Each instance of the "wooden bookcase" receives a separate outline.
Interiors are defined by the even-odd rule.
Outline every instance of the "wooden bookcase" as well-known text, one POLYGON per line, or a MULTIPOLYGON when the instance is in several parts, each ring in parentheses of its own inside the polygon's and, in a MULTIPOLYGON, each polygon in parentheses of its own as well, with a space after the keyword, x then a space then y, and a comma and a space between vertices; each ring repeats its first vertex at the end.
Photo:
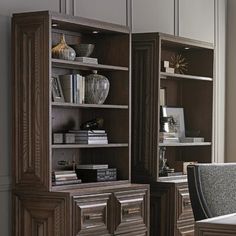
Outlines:
POLYGON ((44 11, 38 12, 14 14, 12 22, 13 54, 13 166, 13 235, 41 235, 45 236, 60 235, 149 235, 149 185, 131 184, 131 79, 130 62, 131 53, 130 44, 131 38, 129 29, 125 27, 98 21, 44 11), (109 79, 110 85, 109 94, 104 104, 77 104, 52 101, 51 78, 55 76, 74 73, 79 73, 85 76, 91 74, 93 70, 97 70, 99 74, 105 75, 109 79), (63 160, 80 164, 107 164, 111 167, 117 168, 118 174, 117 181, 83 183, 70 185, 52 186, 52 172, 61 169, 59 162, 63 160), (108 144, 87 145, 83 144, 53 144, 52 137, 53 133, 66 129, 79 129, 81 123, 101 116, 104 120, 104 128, 108 135, 108 144), (94 57, 98 58, 99 64, 89 64, 73 61, 51 58, 51 48, 58 43, 60 35, 64 33, 67 44, 83 43, 95 43, 94 57))
POLYGON ((151 235, 159 236, 186 235, 193 235, 194 231, 193 228, 194 224, 188 192, 187 179, 186 175, 171 176, 165 177, 160 177, 160 148, 166 148, 165 155, 169 167, 174 169, 175 172, 183 172, 183 163, 196 161, 203 163, 212 161, 213 137, 213 97, 214 75, 214 48, 211 44, 194 40, 157 33, 142 33, 140 34, 133 34, 132 39, 132 126, 132 179, 137 182, 142 183, 151 183, 151 235), (190 133, 204 137, 204 142, 193 143, 167 142, 164 143, 159 141, 160 123, 160 90, 165 89, 165 106, 170 107, 180 107, 184 109, 184 115, 186 136, 190 133), (187 64, 187 70, 184 74, 174 73, 167 73, 162 66, 163 61, 171 61, 174 55, 180 55, 185 58, 187 64))

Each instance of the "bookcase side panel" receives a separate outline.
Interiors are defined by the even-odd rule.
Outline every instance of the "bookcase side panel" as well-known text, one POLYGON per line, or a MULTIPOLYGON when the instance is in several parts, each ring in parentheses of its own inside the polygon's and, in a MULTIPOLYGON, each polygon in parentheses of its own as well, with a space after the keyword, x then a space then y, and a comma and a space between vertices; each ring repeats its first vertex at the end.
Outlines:
POLYGON ((13 81, 14 86, 13 93, 13 115, 14 119, 13 124, 13 173, 15 173, 15 178, 14 183, 16 188, 23 185, 35 188, 47 188, 49 181, 49 93, 49 35, 49 18, 44 16, 29 16, 27 17, 17 17, 13 18, 13 36, 14 40, 13 45, 13 64, 14 62, 13 81))

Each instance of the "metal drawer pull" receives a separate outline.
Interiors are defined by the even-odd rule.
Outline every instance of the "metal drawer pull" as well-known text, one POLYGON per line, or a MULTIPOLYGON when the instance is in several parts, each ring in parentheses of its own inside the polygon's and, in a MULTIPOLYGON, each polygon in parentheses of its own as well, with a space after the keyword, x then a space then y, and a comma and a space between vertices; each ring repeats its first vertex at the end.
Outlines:
POLYGON ((104 216, 103 215, 102 213, 94 214, 96 213, 92 214, 88 214, 84 215, 84 219, 87 220, 93 220, 100 219, 104 216))
POLYGON ((132 208, 128 209, 123 209, 123 215, 127 215, 132 214, 140 213, 141 209, 139 208, 132 208))

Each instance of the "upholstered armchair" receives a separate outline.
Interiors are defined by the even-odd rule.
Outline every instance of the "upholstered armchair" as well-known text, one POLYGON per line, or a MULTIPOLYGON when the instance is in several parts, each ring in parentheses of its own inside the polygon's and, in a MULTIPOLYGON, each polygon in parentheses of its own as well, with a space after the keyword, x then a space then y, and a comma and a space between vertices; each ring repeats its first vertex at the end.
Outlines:
POLYGON ((212 217, 228 214, 236 212, 236 163, 223 163, 221 164, 201 164, 189 165, 187 169, 190 197, 194 215, 196 221, 212 217))

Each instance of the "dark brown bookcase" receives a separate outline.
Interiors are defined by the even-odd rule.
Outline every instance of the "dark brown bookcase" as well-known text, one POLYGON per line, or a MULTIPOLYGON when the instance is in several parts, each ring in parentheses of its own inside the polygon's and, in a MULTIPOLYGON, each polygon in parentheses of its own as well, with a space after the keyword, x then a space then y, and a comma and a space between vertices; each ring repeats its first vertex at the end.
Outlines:
POLYGON ((186 175, 171 176, 165 177, 160 177, 160 148, 166 148, 165 155, 169 167, 174 169, 175 172, 183 172, 183 163, 196 161, 203 163, 212 161, 213 149, 213 98, 214 74, 214 48, 212 44, 184 38, 158 33, 143 33, 139 34, 133 34, 132 41, 132 155, 132 179, 137 182, 146 183, 151 183, 151 235, 159 236, 186 235, 193 235, 193 216, 191 210, 191 205, 189 199, 186 175), (167 142, 163 143, 159 141, 160 123, 160 93, 161 89, 165 89, 165 106, 170 107, 184 108, 184 115, 186 136, 192 135, 204 137, 204 142, 187 142, 183 143, 177 142, 167 142), (181 55, 187 63, 187 70, 184 74, 176 73, 167 73, 163 67, 163 61, 171 61, 175 55, 181 55))
POLYGON ((149 189, 147 185, 131 184, 131 73, 130 69, 131 53, 130 43, 131 37, 129 28, 123 26, 51 12, 50 11, 14 14, 12 22, 13 60, 13 172, 13 235, 42 235, 46 236, 59 235, 149 235, 149 189), (75 73, 79 73, 84 76, 91 74, 93 70, 107 77, 110 83, 110 89, 109 94, 104 104, 76 104, 52 101, 51 78, 60 75, 75 73), (61 170, 60 161, 74 162, 78 164, 107 164, 112 168, 117 168, 117 181, 83 183, 57 186, 52 185, 52 171, 61 170), (104 120, 104 128, 108 135, 108 144, 87 145, 83 144, 54 144, 52 137, 54 132, 60 132, 64 129, 78 129, 83 122, 96 118, 101 116, 104 120), (64 33, 67 44, 84 43, 95 43, 95 49, 92 56, 98 58, 99 64, 91 64, 51 58, 51 48, 60 41, 60 35, 64 33))

